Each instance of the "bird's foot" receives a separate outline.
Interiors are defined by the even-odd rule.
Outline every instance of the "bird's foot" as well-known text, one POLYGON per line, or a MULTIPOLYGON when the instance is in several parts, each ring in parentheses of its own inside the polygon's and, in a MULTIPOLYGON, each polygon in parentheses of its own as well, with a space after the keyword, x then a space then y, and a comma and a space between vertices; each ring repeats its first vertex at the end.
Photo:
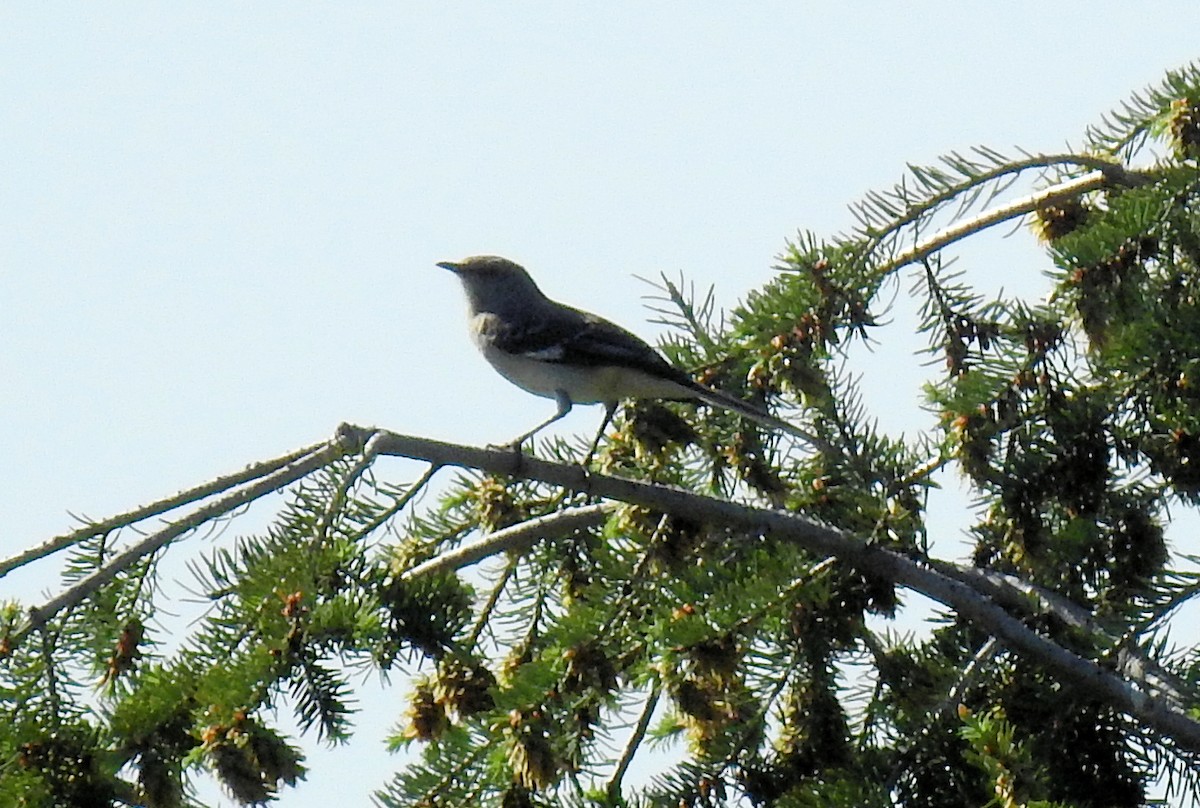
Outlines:
POLYGON ((593 445, 588 451, 579 464, 585 471, 589 469, 595 457, 597 446, 593 445))
POLYGON ((522 454, 524 439, 519 439, 503 444, 489 444, 484 448, 494 451, 507 451, 516 454, 522 454))

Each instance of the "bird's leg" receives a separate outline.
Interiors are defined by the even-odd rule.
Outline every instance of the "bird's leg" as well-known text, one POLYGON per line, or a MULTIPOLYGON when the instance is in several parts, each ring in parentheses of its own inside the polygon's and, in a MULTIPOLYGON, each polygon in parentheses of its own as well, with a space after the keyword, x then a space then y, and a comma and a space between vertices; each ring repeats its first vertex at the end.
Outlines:
POLYGON ((595 452, 607 426, 611 423, 614 417, 618 403, 615 401, 605 402, 605 415, 593 441, 581 465, 586 468, 589 466, 595 452))
POLYGON ((557 412, 551 417, 537 425, 532 429, 524 433, 501 448, 510 448, 514 451, 520 452, 522 444, 535 434, 551 424, 565 417, 571 410, 573 405, 571 400, 565 391, 559 390, 554 394, 557 405, 557 412))

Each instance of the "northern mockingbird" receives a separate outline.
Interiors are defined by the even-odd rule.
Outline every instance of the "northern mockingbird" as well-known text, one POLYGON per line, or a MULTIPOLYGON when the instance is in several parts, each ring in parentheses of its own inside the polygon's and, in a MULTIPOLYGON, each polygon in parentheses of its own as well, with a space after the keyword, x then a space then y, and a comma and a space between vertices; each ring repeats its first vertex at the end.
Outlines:
POLYGON ((630 332, 598 316, 555 302, 544 295, 521 265, 497 256, 476 256, 457 262, 441 262, 436 265, 454 272, 462 282, 468 300, 470 337, 488 362, 506 379, 532 394, 556 400, 558 412, 511 442, 517 447, 535 433, 567 415, 575 404, 605 403, 607 412, 597 437, 597 444, 620 400, 646 398, 699 401, 734 412, 770 428, 782 430, 818 447, 828 445, 817 437, 732 396, 703 386, 669 363, 655 349, 630 332))

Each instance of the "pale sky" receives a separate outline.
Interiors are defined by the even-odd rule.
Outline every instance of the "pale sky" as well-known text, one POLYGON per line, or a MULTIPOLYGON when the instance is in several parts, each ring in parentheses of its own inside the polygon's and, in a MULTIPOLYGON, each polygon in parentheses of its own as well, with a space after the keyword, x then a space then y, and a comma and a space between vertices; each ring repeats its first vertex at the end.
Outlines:
MULTIPOLYGON (((400 3, 4 3, 0 8, 0 415, 4 422, 0 552, 7 554, 75 526, 69 512, 100 518, 329 435, 341 420, 466 443, 505 441, 553 412, 553 404, 512 388, 488 369, 466 340, 459 284, 433 262, 492 252, 521 261, 551 296, 592 309, 651 339, 662 333, 643 304, 643 277, 681 273, 727 306, 771 277, 773 258, 799 228, 830 236, 853 225, 845 206, 900 179, 905 166, 982 143, 1008 153, 1064 150, 1130 94, 1200 54, 1200 3, 1177 2, 842 3, 400 3)), ((394 766, 378 742, 403 711, 405 693, 396 688, 370 703, 370 729, 350 747, 312 757, 315 772, 282 805, 363 804, 394 766)), ((874 412, 895 433, 932 425, 919 406, 920 340, 900 335, 854 357, 874 412)), ((987 287, 1040 296, 1048 263, 1023 228, 963 263, 987 287)), ((36 599, 58 588, 51 562, 0 579, 0 598, 36 599)), ((591 434, 601 416, 598 408, 577 408, 560 430, 591 434)), ((904 315, 905 279, 898 288, 897 319, 904 315)))

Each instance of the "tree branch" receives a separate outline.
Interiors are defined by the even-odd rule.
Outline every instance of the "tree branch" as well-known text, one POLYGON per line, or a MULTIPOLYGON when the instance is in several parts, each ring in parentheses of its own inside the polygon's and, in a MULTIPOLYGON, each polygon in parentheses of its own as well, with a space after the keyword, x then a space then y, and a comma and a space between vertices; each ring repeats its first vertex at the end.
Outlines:
POLYGON ((1174 675, 1155 662, 1129 639, 1114 635, 1098 622, 1088 610, 1058 593, 1009 574, 993 570, 935 561, 930 564, 947 576, 963 582, 1000 605, 1030 615, 1048 614, 1065 624, 1088 634, 1110 649, 1108 656, 1126 678, 1152 690, 1157 697, 1170 699, 1177 707, 1184 708, 1188 701, 1184 687, 1174 675))
POLYGON ((327 445, 323 442, 299 449, 274 459, 250 465, 238 472, 217 478, 203 484, 151 503, 97 522, 87 524, 76 530, 52 538, 42 544, 0 561, 0 578, 17 568, 32 561, 48 556, 59 550, 91 537, 133 524, 195 502, 271 473, 327 445))
POLYGON ((565 510, 530 519, 517 525, 494 532, 474 541, 440 554, 409 569, 402 576, 402 580, 409 581, 420 577, 454 571, 498 553, 522 549, 543 538, 563 535, 600 524, 615 507, 610 503, 599 503, 565 510))
POLYGON ((29 610, 27 624, 9 637, 9 648, 16 648, 32 632, 37 630, 63 610, 78 604, 121 572, 185 533, 213 519, 286 486, 352 451, 358 451, 363 443, 353 440, 365 433, 364 429, 340 429, 331 440, 310 449, 304 454, 292 453, 294 459, 251 485, 236 490, 198 509, 187 517, 171 523, 161 530, 128 547, 90 575, 41 606, 29 610))
POLYGON ((406 507, 429 483, 440 467, 436 465, 430 465, 418 479, 407 486, 406 490, 359 531, 360 535, 364 537, 369 535, 406 507))
MULTIPOLYGON (((1033 593, 984 573, 938 562, 927 563, 866 542, 850 534, 793 513, 725 501, 676 488, 593 473, 581 467, 548 462, 508 450, 481 449, 342 424, 329 442, 289 455, 290 462, 280 465, 278 460, 254 466, 241 473, 258 482, 233 491, 126 549, 84 580, 29 613, 27 624, 8 638, 11 649, 66 608, 74 606, 137 561, 198 526, 280 488, 347 454, 365 451, 365 456, 390 455, 424 460, 436 466, 455 465, 542 482, 691 519, 732 526, 794 542, 816 554, 836 556, 864 570, 939 601, 988 632, 1014 651, 1024 653, 1055 673, 1064 683, 1084 688, 1192 751, 1200 751, 1200 725, 1175 707, 1171 699, 1155 698, 1153 685, 1149 693, 1092 660, 1082 658, 1026 626, 997 603, 1035 594, 1040 603, 1091 628, 1079 609, 1067 609, 1048 593, 1033 593), (251 472, 270 466, 276 469, 265 476, 251 472)), ((523 523, 415 566, 405 574, 409 578, 455 569, 502 551, 517 548, 551 532, 558 535, 599 523, 613 506, 604 503, 563 511, 523 523)), ((217 481, 184 493, 194 497, 217 481)), ((97 524, 116 526, 121 516, 97 524)))
MULTIPOLYGON (((901 231, 914 225, 940 207, 965 195, 970 199, 987 184, 1004 180, 1004 188, 1016 179, 1017 175, 1032 169, 1044 169, 1056 166, 1069 165, 1116 173, 1124 171, 1112 161, 1092 155, 1070 154, 1036 154, 1017 161, 1006 162, 978 174, 965 174, 960 181, 949 185, 919 202, 909 202, 907 198, 908 189, 904 180, 889 193, 871 193, 867 199, 879 201, 886 196, 906 207, 902 214, 889 214, 887 225, 881 229, 870 229, 866 256, 901 231)), ((909 164, 910 173, 919 181, 942 174, 941 169, 909 164)), ((871 215, 866 202, 850 207, 864 226, 870 228, 871 215)), ((950 163, 949 158, 943 159, 951 169, 963 174, 967 159, 956 153, 954 157, 958 164, 950 163)), ((987 160, 999 155, 989 150, 981 150, 977 148, 975 152, 987 160)), ((993 190, 992 196, 1003 190, 993 190)))
POLYGON ((1032 630, 976 589, 922 561, 864 542, 849 534, 796 514, 715 499, 675 488, 592 473, 581 467, 551 463, 509 451, 486 450, 391 433, 378 433, 373 440, 378 454, 402 456, 440 464, 465 466, 524 479, 536 480, 605 498, 714 523, 733 525, 800 544, 815 553, 835 555, 869 572, 916 591, 951 608, 1004 643, 1011 650, 1025 654, 1053 672, 1064 683, 1087 690, 1193 751, 1200 751, 1200 725, 1165 700, 1157 699, 1094 661, 1082 658, 1032 630))
POLYGON ((621 785, 624 777, 636 754, 639 750, 656 708, 660 694, 659 684, 655 684, 647 698, 637 722, 622 752, 606 790, 607 794, 614 805, 620 804, 621 785))
POLYGON ((953 243, 997 224, 1022 216, 1047 205, 1117 183, 1134 186, 1147 180, 1144 174, 1112 166, 1051 187, 1016 200, 945 228, 919 244, 880 265, 877 271, 881 275, 888 274, 904 266, 921 260, 953 243))

